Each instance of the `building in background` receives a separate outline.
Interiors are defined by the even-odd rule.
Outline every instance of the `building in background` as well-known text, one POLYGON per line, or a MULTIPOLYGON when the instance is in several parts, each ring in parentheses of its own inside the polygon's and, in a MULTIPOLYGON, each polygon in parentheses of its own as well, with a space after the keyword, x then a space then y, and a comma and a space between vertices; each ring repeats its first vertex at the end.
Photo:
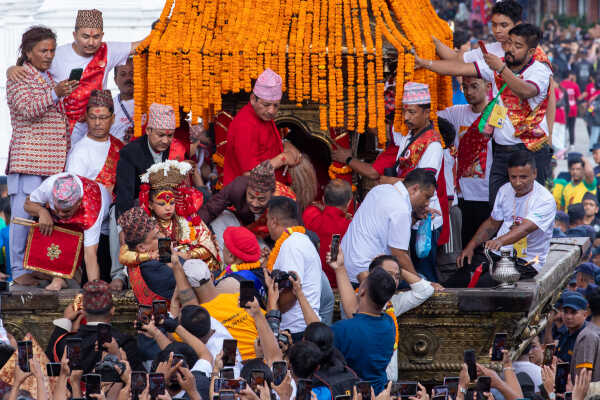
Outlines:
MULTIPOLYGON (((57 33, 58 45, 72 42, 75 19, 78 8, 96 8, 102 11, 104 16, 104 41, 134 41, 142 39, 149 33, 152 22, 159 17, 164 5, 164 0, 98 0, 88 3, 77 0, 0 0, 0 175, 4 174, 8 153, 9 144, 12 131, 6 97, 6 79, 5 72, 8 67, 15 64, 22 33, 33 25, 44 25, 52 29, 57 33)), ((111 70, 111 75, 108 80, 110 90, 116 90, 111 70)))

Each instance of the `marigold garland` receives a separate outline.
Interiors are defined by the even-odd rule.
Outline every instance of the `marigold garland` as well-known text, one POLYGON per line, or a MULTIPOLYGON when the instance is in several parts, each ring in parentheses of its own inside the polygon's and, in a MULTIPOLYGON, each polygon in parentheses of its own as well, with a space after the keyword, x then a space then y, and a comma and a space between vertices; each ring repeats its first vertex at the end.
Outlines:
POLYGON ((251 263, 232 264, 228 266, 225 267, 220 274, 216 279, 217 281, 221 279, 226 275, 232 273, 241 271, 257 269, 261 266, 261 260, 251 263))
POLYGON ((292 233, 297 232, 304 234, 306 233, 306 229, 302 226, 293 226, 295 227, 290 227, 285 230, 280 237, 276 242, 269 256, 266 267, 269 272, 273 271, 273 267, 281 249, 281 247, 285 241, 292 233))
MULTIPOLYGON (((430 87, 432 111, 431 117, 437 127, 436 111, 450 105, 452 96, 451 80, 422 69, 415 71, 413 51, 424 58, 435 59, 435 48, 430 37, 435 36, 447 45, 452 45, 452 33, 447 24, 438 17, 429 0, 265 0, 259 4, 254 0, 167 0, 159 19, 151 33, 138 47, 134 56, 135 102, 134 113, 135 137, 142 134, 142 116, 153 102, 168 104, 192 113, 192 120, 202 117, 209 123, 222 107, 222 94, 251 91, 253 81, 264 68, 271 68, 281 75, 287 98, 301 107, 308 100, 318 104, 321 131, 327 132, 329 128, 344 128, 352 132, 363 133, 368 128, 377 132, 379 146, 386 142, 383 94, 383 57, 393 47, 397 53, 398 67, 396 74, 396 106, 400 108, 404 82, 413 81, 427 83, 430 87)), ((407 133, 400 112, 395 112, 394 130, 407 133)))

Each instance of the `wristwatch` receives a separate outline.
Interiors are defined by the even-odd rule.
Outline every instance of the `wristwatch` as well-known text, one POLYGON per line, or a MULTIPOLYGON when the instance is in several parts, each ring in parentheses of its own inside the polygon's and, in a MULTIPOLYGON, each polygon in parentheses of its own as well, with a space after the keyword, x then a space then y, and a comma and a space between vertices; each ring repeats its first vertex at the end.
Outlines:
POLYGON ((467 391, 467 389, 460 386, 458 388, 461 394, 462 393, 464 395, 466 395, 467 391))
POLYGON ((350 156, 345 160, 345 164, 348 165, 349 165, 353 158, 354 157, 350 156))

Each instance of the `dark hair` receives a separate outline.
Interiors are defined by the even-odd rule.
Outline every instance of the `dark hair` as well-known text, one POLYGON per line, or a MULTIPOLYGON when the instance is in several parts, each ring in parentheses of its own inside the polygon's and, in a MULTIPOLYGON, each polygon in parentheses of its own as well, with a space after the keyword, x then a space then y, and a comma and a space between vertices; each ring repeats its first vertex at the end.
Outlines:
POLYGON ((513 35, 523 37, 529 49, 534 49, 538 46, 542 39, 542 33, 540 29, 536 26, 532 24, 526 23, 518 24, 509 31, 509 35, 513 35))
POLYGON ((447 119, 438 116, 438 123, 439 131, 446 145, 446 146, 450 146, 454 143, 456 135, 456 131, 454 127, 447 119))
POLYGON ((56 34, 50 29, 46 27, 42 26, 33 26, 22 35, 22 40, 19 49, 20 54, 17 60, 16 65, 21 66, 27 61, 28 61, 26 53, 32 51, 35 46, 40 42, 44 40, 51 39, 56 41, 56 34))
POLYGON ((133 57, 131 56, 129 56, 124 64, 119 65, 115 66, 113 72, 114 70, 114 74, 115 78, 118 72, 118 68, 125 65, 129 64, 133 64, 133 57))
POLYGON ((309 379, 318 368, 321 358, 321 352, 316 344, 309 341, 299 341, 301 342, 294 343, 288 351, 289 362, 292 371, 298 378, 305 379, 309 379))
POLYGON ((297 203, 293 200, 287 197, 281 196, 274 196, 268 203, 267 207, 268 213, 273 215, 278 218, 290 221, 299 221, 299 213, 297 203))
POLYGON ((332 329, 322 322, 314 322, 307 326, 303 336, 303 340, 314 343, 319 349, 321 353, 321 358, 319 362, 320 370, 324 370, 326 371, 332 368, 345 365, 345 361, 343 356, 334 346, 334 335, 332 329))
POLYGON ((195 336, 200 339, 204 338, 210 331, 211 327, 211 322, 210 315, 204 307, 193 305, 187 305, 181 310, 180 323, 184 328, 195 336))
POLYGON ((509 18, 516 24, 522 20, 522 14, 523 10, 521 5, 517 1, 513 0, 504 0, 496 3, 493 7, 490 15, 499 14, 507 16, 509 18))
POLYGON ((454 32, 453 39, 453 46, 456 50, 457 49, 464 45, 464 44, 469 42, 470 36, 468 32, 460 30, 458 30, 454 32))
POLYGON ((347 181, 339 179, 332 179, 326 186, 324 190, 324 200, 326 205, 337 207, 346 206, 346 205, 352 197, 352 190, 351 186, 347 181))
POLYGON ((10 198, 6 197, 7 198, 0 198, 0 211, 2 211, 5 217, 6 222, 8 225, 11 219, 11 215, 10 198))
POLYGON ((418 184, 423 187, 430 186, 437 188, 437 182, 435 174, 432 170, 427 169, 423 168, 417 168, 407 174, 404 180, 404 184, 406 187, 418 184))
POLYGON ((179 342, 172 342, 166 347, 158 353, 152 363, 151 367, 151 371, 155 372, 157 368, 160 363, 168 361, 171 352, 174 354, 179 354, 183 355, 184 359, 187 364, 188 369, 191 369, 197 361, 198 357, 192 347, 185 343, 179 342))
POLYGON ((382 309, 394 294, 396 290, 396 284, 392 276, 388 272, 381 268, 376 268, 368 274, 366 282, 368 294, 371 301, 378 307, 382 309))
POLYGON ((583 162, 582 158, 570 158, 572 159, 568 159, 568 168, 570 169, 573 165, 578 164, 582 164, 583 166, 583 162))
POLYGON ((264 372, 265 381, 267 382, 269 387, 271 387, 273 380, 273 374, 270 368, 264 363, 263 359, 255 358, 244 362, 243 368, 240 372, 240 377, 244 379, 247 382, 251 382, 252 375, 252 371, 257 370, 264 372))
POLYGON ((592 316, 596 316, 600 315, 600 288, 596 288, 595 290, 588 294, 587 298, 591 312, 592 316))
POLYGON ((421 109, 426 110, 430 109, 431 108, 431 104, 429 103, 425 104, 417 104, 421 109))
POLYGON ((508 162, 508 168, 516 167, 520 167, 530 165, 532 169, 536 169, 536 164, 535 159, 533 155, 530 151, 524 150, 518 150, 520 151, 513 152, 510 156, 508 162))
POLYGON ((386 261, 392 261, 398 264, 400 266, 399 261, 396 256, 390 255, 381 255, 374 258, 369 265, 368 270, 370 272, 374 269, 378 267, 382 267, 383 263, 386 261))

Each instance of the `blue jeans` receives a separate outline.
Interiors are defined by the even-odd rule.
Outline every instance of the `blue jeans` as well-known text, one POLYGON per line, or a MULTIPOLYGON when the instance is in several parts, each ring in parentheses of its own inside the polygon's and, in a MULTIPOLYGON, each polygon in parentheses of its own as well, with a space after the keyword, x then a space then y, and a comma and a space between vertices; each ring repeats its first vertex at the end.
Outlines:
POLYGON ((324 272, 321 272, 321 294, 320 303, 319 316, 322 322, 329 326, 332 324, 333 315, 335 299, 333 292, 328 279, 324 272))
POLYGON ((589 145, 591 149, 598 141, 600 137, 600 126, 591 126, 591 135, 589 145))

